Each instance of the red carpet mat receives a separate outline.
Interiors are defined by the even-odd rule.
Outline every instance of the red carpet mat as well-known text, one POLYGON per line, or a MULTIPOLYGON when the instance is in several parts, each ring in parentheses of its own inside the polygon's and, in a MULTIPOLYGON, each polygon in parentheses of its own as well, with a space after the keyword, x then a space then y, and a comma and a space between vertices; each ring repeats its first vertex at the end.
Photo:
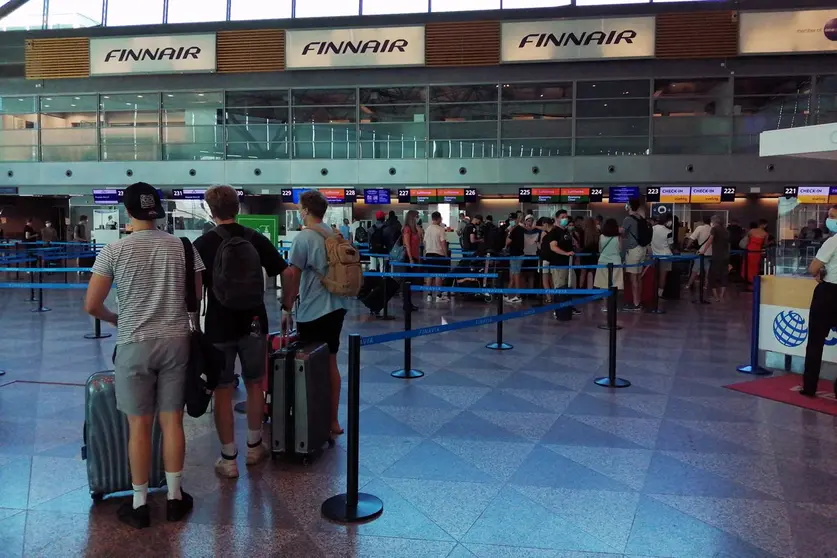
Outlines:
POLYGON ((802 376, 794 374, 789 374, 780 376, 761 379, 724 386, 727 388, 740 392, 828 414, 837 417, 837 400, 835 400, 834 385, 830 380, 820 380, 818 388, 818 394, 816 398, 812 398, 801 395, 797 392, 801 389, 802 376))

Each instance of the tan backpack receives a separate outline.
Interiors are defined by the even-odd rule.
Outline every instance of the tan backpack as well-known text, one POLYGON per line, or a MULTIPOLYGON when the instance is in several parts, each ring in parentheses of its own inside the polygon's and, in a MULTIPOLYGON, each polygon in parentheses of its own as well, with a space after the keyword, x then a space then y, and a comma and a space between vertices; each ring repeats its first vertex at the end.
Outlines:
POLYGON ((328 266, 326 274, 321 277, 321 282, 328 291, 334 295, 348 297, 356 297, 361 289, 363 279, 359 252, 349 241, 337 234, 328 235, 318 227, 312 228, 324 238, 328 266))

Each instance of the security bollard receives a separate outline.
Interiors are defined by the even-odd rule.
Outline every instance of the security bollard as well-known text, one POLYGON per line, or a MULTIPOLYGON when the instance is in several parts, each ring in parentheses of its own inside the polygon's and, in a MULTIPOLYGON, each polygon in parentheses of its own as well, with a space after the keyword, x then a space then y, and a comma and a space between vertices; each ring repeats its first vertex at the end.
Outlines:
MULTIPOLYGON (((391 377, 402 379, 416 379, 424 376, 423 371, 411 369, 411 338, 404 338, 404 367, 391 373, 391 377)), ((412 304, 411 285, 410 281, 405 281, 402 285, 402 295, 404 303, 404 331, 411 331, 411 326, 412 304)))
POLYGON ((617 295, 618 291, 615 287, 611 287, 609 296, 607 302, 607 310, 609 330, 608 365, 608 376, 599 378, 595 380, 596 384, 603 387, 618 388, 622 388, 629 387, 631 384, 628 380, 616 377, 616 359, 617 341, 616 337, 617 327, 617 295))
POLYGON ((347 489, 346 493, 334 496, 326 500, 321 507, 321 513, 326 518, 339 523, 356 523, 363 522, 377 518, 383 511, 383 502, 378 498, 372 495, 359 492, 359 449, 360 363, 361 337, 357 334, 350 334, 349 339, 348 398, 347 450, 347 489))

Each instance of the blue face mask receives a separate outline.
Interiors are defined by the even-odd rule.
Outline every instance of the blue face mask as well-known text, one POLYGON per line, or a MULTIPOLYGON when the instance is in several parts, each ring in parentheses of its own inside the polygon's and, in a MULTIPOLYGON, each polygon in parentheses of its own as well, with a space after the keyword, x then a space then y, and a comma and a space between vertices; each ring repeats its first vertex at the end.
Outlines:
POLYGON ((562 218, 559 222, 560 226, 565 227, 567 227, 569 220, 566 218, 562 218))
POLYGON ((837 234, 837 219, 831 218, 827 218, 825 224, 827 229, 831 232, 835 234, 837 234))

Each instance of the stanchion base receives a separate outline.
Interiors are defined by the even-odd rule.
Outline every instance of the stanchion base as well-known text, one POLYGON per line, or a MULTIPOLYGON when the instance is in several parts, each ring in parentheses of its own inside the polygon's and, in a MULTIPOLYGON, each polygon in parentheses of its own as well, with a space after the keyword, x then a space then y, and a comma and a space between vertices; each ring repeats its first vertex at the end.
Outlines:
POLYGON ((34 303, 38 302, 36 298, 31 298, 33 299, 24 299, 23 301, 25 302, 34 303))
POLYGON ((377 315, 376 313, 375 318, 379 320, 383 320, 388 321, 397 319, 395 318, 397 317, 390 315, 377 315))
POLYGON ((768 375, 772 375, 773 372, 765 368, 758 366, 754 367, 750 365, 743 365, 736 368, 737 371, 741 373, 755 375, 763 376, 768 375))
POLYGON ((654 314, 665 314, 666 312, 665 310, 661 309, 657 308, 659 309, 650 309, 645 313, 654 314))
POLYGON ((703 300, 704 301, 698 300, 694 300, 691 302, 695 304, 710 305, 711 303, 709 301, 703 300))
POLYGON ((507 343, 500 343, 494 342, 487 345, 486 344, 486 348, 493 350, 503 351, 507 350, 511 350, 514 346, 507 343))
POLYGON ((36 313, 43 313, 51 311, 51 309, 46 307, 38 307, 40 308, 32 309, 31 312, 36 313))
POLYGON ((402 379, 414 379, 423 377, 425 375, 423 371, 412 369, 408 370, 402 369, 394 371, 391 374, 392 377, 402 379))
POLYGON ((383 502, 375 496, 363 493, 359 493, 357 506, 348 507, 347 502, 347 494, 336 495, 326 500, 321 507, 321 512, 324 517, 333 521, 343 523, 358 523, 375 519, 383 513, 383 502))
POLYGON ((614 383, 611 382, 609 377, 603 377, 595 380, 595 384, 603 387, 616 388, 625 388, 631 386, 631 383, 627 380, 620 378, 616 378, 614 383))
POLYGON ((0 370, 0 377, 4 376, 6 373, 6 371, 2 370, 0 370))
MULTIPOLYGON (((597 325, 598 329, 604 330, 608 330, 610 329, 609 325, 605 324, 597 325)), ((616 328, 617 332, 618 331, 623 329, 622 326, 617 325, 616 328)))
POLYGON ((83 338, 92 340, 99 339, 103 339, 108 338, 112 336, 113 335, 109 333, 105 333, 98 335, 97 336, 94 332, 93 334, 85 334, 83 338))
POLYGON ((236 413, 243 414, 247 415, 247 408, 246 401, 242 401, 237 403, 234 405, 234 410, 236 413))

